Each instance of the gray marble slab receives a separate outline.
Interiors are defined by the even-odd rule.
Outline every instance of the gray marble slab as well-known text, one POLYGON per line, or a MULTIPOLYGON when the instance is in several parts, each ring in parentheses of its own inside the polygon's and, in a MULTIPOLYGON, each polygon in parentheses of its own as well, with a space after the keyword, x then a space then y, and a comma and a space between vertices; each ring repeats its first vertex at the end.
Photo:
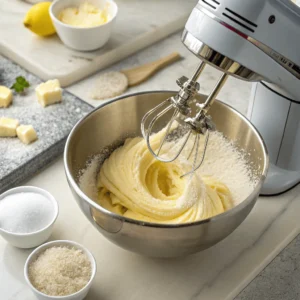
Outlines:
POLYGON ((261 300, 265 299, 276 300, 296 300, 300 299, 300 234, 263 270, 234 300, 254 300, 258 299, 261 300))
POLYGON ((18 119, 21 124, 31 124, 37 132, 38 140, 30 145, 25 145, 17 138, 0 138, 0 193, 11 187, 16 185, 39 171, 47 165, 63 152, 64 145, 68 134, 76 122, 90 111, 92 107, 75 96, 66 91, 63 92, 63 102, 43 108, 37 101, 34 89, 41 81, 39 79, 4 57, 0 56, 0 85, 11 87, 17 76, 23 76, 28 80, 31 85, 25 95, 20 95, 14 94, 13 104, 8 108, 0 108, 0 117, 8 117, 18 119))

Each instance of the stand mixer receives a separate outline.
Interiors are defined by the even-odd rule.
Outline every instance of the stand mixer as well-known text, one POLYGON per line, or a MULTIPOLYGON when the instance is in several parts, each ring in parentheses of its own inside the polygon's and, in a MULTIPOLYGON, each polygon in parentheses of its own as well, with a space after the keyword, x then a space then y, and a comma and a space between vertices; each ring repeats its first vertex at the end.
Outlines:
POLYGON ((300 159, 298 154, 300 150, 300 95, 300 58, 298 45, 300 38, 300 9, 289 0, 200 0, 192 12, 186 24, 182 37, 183 44, 202 61, 191 80, 183 76, 177 80, 180 89, 177 95, 168 99, 150 111, 144 116, 141 129, 150 151, 159 161, 170 162, 178 158, 190 138, 194 137, 194 144, 188 158, 193 157, 191 171, 183 175, 191 174, 200 167, 204 159, 207 145, 209 141, 209 132, 215 128, 208 114, 209 109, 229 75, 247 81, 254 82, 248 114, 248 117, 261 133, 266 143, 270 154, 271 166, 266 180, 262 190, 262 194, 272 195, 284 192, 300 182, 300 159), (203 71, 205 64, 211 65, 224 73, 207 99, 204 104, 197 103, 197 112, 193 117, 190 106, 199 90, 199 84, 197 80, 203 71), (186 133, 178 152, 174 157, 168 158, 160 156, 160 152, 170 133, 175 120, 187 129, 186 133), (157 151, 153 150, 150 138, 154 124, 164 114, 174 111, 157 151), (205 136, 204 146, 199 150, 201 136, 205 136))

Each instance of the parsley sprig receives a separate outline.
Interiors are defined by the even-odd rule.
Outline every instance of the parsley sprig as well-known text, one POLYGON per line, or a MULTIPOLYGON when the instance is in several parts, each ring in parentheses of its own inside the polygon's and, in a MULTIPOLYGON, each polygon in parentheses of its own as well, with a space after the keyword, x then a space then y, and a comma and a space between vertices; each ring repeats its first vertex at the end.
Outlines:
POLYGON ((15 83, 12 85, 11 89, 13 89, 16 91, 14 92, 20 93, 24 92, 24 90, 30 86, 29 82, 22 76, 18 76, 16 79, 15 83))

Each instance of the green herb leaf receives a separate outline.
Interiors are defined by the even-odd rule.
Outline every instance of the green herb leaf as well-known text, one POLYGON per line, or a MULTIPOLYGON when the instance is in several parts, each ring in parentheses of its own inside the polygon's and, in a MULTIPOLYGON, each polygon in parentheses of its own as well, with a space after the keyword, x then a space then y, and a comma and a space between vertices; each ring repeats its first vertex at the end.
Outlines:
POLYGON ((23 92, 24 90, 24 89, 23 85, 17 82, 11 87, 17 92, 23 92))
POLYGON ((13 89, 16 91, 14 92, 20 93, 24 91, 24 89, 29 87, 30 85, 28 81, 22 76, 18 76, 16 79, 16 82, 12 85, 11 89, 13 89))
POLYGON ((21 84, 25 82, 26 81, 24 77, 20 76, 16 78, 16 82, 21 84))

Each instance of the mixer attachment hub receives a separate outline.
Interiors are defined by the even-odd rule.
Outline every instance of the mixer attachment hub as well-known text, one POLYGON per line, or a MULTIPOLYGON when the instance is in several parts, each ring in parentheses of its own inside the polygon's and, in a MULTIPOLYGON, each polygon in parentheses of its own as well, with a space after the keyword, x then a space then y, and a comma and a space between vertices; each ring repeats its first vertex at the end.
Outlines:
POLYGON ((206 114, 202 111, 201 110, 200 114, 193 118, 189 118, 191 117, 185 119, 184 122, 190 126, 194 132, 204 135, 205 134, 207 130, 214 131, 215 131, 215 126, 212 120, 211 116, 206 116, 206 114))

